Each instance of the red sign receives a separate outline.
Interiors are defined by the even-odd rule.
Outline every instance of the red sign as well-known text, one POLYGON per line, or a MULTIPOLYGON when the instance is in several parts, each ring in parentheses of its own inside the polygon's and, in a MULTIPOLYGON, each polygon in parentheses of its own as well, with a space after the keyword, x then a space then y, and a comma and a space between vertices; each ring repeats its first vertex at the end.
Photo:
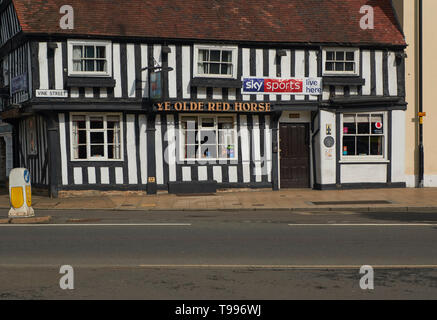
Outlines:
POLYGON ((302 93, 303 91, 303 80, 297 79, 286 79, 288 80, 280 79, 265 79, 264 84, 264 88, 265 88, 264 92, 281 93, 302 93))

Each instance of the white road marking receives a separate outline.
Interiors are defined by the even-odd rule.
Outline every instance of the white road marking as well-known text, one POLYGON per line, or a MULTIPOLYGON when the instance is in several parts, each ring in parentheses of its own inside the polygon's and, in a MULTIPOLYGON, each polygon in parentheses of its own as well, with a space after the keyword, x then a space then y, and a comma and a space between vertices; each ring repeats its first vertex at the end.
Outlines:
POLYGON ((75 223, 75 224, 71 223, 73 224, 1 224, 0 227, 96 227, 129 226, 190 226, 193 224, 189 223, 150 223, 128 224, 79 224, 75 223))
POLYGON ((349 226, 356 227, 376 226, 381 227, 401 227, 406 226, 411 227, 432 226, 437 226, 437 224, 425 223, 408 223, 388 224, 366 223, 357 223, 353 224, 349 223, 342 223, 344 224, 338 223, 328 223, 324 224, 288 224, 289 226, 296 227, 309 227, 330 226, 334 226, 332 227, 338 226, 342 227, 344 226, 351 227, 349 226))
MULTIPOLYGON (((325 269, 360 269, 362 265, 269 265, 237 264, 233 265, 217 264, 194 264, 190 265, 186 264, 131 264, 133 265, 125 264, 126 265, 118 264, 86 264, 81 263, 75 264, 75 268, 105 268, 122 269, 127 268, 160 269, 158 268, 167 269, 175 268, 186 269, 262 269, 266 270, 271 269, 287 269, 291 270, 306 269, 310 270, 325 269)), ((415 265, 404 265, 400 264, 396 265, 376 265, 376 264, 371 267, 377 269, 437 269, 437 265, 433 264, 415 265)), ((59 267, 59 264, 8 264, 0 264, 0 268, 48 268, 59 267)))
MULTIPOLYGON (((195 264, 191 265, 177 264, 172 265, 170 264, 155 264, 157 265, 149 264, 145 264, 143 265, 139 265, 136 267, 143 268, 226 268, 245 268, 268 269, 360 269, 361 265, 250 265, 240 264, 235 265, 205 264, 195 264)), ((371 265, 375 269, 437 269, 437 265, 371 265)))

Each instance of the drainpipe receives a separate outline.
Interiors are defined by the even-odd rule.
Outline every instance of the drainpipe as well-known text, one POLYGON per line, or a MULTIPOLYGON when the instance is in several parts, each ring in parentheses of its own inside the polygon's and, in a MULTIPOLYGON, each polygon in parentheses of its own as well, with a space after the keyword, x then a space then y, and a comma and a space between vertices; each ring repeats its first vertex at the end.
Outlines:
MULTIPOLYGON (((421 115, 423 112, 423 4, 422 0, 419 0, 419 6, 418 11, 419 17, 419 49, 418 56, 419 68, 418 72, 419 82, 419 89, 418 87, 419 95, 419 114, 421 115)), ((423 117, 419 115, 419 188, 424 188, 424 156, 423 133, 423 117)))

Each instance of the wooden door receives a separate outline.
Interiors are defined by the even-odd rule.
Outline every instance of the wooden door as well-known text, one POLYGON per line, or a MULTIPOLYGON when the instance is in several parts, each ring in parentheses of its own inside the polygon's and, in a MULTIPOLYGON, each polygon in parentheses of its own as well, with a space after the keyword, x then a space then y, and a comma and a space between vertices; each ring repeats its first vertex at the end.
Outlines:
POLYGON ((303 123, 301 124, 280 124, 280 184, 281 188, 310 188, 310 149, 309 126, 308 124, 303 123))

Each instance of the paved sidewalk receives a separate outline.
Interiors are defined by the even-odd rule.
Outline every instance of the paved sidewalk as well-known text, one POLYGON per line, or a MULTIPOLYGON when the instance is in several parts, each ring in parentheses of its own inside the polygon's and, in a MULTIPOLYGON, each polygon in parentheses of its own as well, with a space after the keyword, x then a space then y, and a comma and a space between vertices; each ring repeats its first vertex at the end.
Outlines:
MULTIPOLYGON (((415 189, 410 188, 406 189, 383 189, 327 191, 321 191, 306 189, 292 189, 277 191, 273 191, 269 189, 253 190, 229 190, 207 195, 177 195, 162 193, 155 195, 147 195, 141 192, 91 192, 85 196, 52 199, 48 197, 33 195, 32 201, 34 209, 48 209, 99 210, 103 209, 112 210, 139 210, 143 211, 196 210, 277 210, 281 209, 303 211, 358 210, 358 211, 387 210, 407 211, 418 210, 437 210, 437 188, 415 189)), ((10 208, 8 195, 3 192, 0 196, 0 209, 10 208)))

